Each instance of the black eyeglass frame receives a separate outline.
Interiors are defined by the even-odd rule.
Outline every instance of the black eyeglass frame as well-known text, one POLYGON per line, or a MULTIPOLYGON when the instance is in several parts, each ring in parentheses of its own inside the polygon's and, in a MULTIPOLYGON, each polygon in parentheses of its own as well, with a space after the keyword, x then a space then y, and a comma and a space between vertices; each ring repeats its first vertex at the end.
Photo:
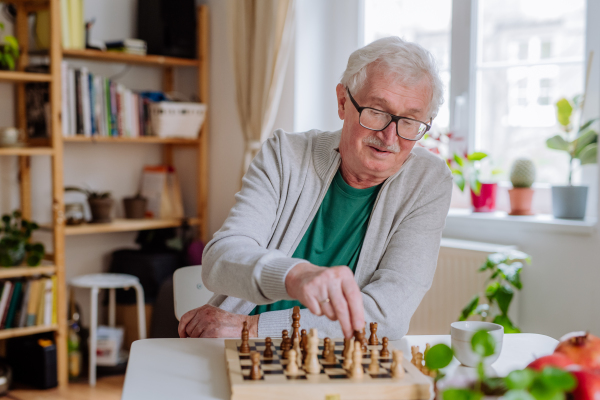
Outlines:
POLYGON ((356 101, 351 94, 348 88, 346 87, 349 97, 351 101, 359 113, 359 124, 365 128, 374 131, 382 131, 386 129, 390 123, 395 122, 396 124, 396 135, 406 140, 413 141, 418 141, 431 129, 431 125, 421 121, 407 117, 397 116, 393 114, 384 111, 369 107, 361 107, 356 101), (360 121, 361 112, 366 109, 374 110, 381 113, 388 114, 391 118, 391 119, 386 126, 378 130, 367 127, 363 125, 360 121), (418 122, 423 124, 428 128, 417 138, 407 138, 399 134, 398 129, 398 121, 403 119, 418 122))

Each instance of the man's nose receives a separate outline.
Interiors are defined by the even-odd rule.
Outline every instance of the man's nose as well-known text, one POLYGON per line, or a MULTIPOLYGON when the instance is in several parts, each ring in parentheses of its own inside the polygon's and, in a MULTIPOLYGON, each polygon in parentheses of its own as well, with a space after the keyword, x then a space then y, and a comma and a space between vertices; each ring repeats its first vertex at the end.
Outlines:
POLYGON ((379 130, 380 135, 380 139, 382 139, 386 145, 392 145, 397 142, 398 137, 397 136, 397 127, 396 122, 392 121, 384 130, 380 131, 379 130))

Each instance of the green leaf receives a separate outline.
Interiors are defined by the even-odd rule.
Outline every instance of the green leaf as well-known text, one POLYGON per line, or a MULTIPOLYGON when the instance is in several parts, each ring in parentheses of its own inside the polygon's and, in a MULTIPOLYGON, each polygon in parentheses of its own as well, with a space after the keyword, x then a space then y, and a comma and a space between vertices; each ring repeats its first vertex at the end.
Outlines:
POLYGON ((594 119, 589 120, 580 127, 578 133, 580 133, 584 131, 596 121, 598 120, 598 118, 594 118, 594 119))
POLYGON ((577 382, 574 376, 570 372, 554 367, 548 366, 543 369, 540 377, 541 381, 548 387, 553 389, 560 390, 568 392, 572 391, 576 386, 577 382))
POLYGON ((18 51, 19 46, 18 41, 14 36, 10 35, 6 35, 4 38, 4 40, 8 46, 14 49, 17 49, 18 51))
POLYGON ((9 70, 13 70, 15 69, 15 65, 13 57, 8 54, 5 54, 5 59, 7 66, 9 70))
POLYGON ((470 187, 473 192, 476 196, 480 195, 481 189, 481 183, 477 178, 476 176, 471 176, 470 183, 470 187))
POLYGON ((522 289, 522 284, 520 280, 520 273, 522 269, 523 263, 517 261, 509 264, 502 263, 498 265, 498 269, 502 272, 506 280, 507 280, 515 287, 520 290, 522 289))
POLYGON ((565 98, 561 98, 563 99, 558 100, 556 104, 557 112, 557 117, 558 121, 562 126, 567 127, 570 125, 570 120, 573 109, 572 104, 565 98))
POLYGON ((590 129, 581 134, 575 141, 575 157, 579 157, 579 153, 587 146, 593 143, 597 143, 598 139, 598 134, 594 130, 590 129))
POLYGON ((580 160, 581 165, 598 163, 597 162, 597 158, 598 144, 596 143, 592 143, 587 146, 579 153, 578 157, 580 160))
POLYGON ((503 326, 504 328, 504 332, 507 333, 521 333, 520 329, 518 327, 514 326, 508 315, 502 314, 504 315, 497 315, 492 322, 503 326))
POLYGON ((41 255, 37 253, 29 254, 26 261, 28 266, 37 266, 41 263, 42 257, 41 255))
POLYGON ((475 295, 472 299, 463 309, 459 318, 459 321, 463 321, 467 319, 468 317, 472 315, 477 306, 479 302, 479 295, 475 295))
POLYGON ((438 344, 433 346, 428 350, 424 356, 425 360, 425 364, 428 369, 433 370, 438 370, 445 367, 449 365, 452 360, 453 356, 453 352, 451 348, 444 344, 438 344))
POLYGON ((536 376, 536 371, 527 368, 525 369, 512 371, 506 378, 506 384, 509 389, 525 389, 529 388, 532 384, 536 376))
POLYGON ((453 173, 453 179, 458 188, 462 191, 460 192, 464 191, 465 185, 465 179, 462 173, 453 173))
POLYGON ((549 387, 540 379, 536 379, 531 387, 530 392, 536 400, 565 400, 565 394, 563 391, 553 388, 549 387))
POLYGON ((507 314, 511 302, 513 298, 514 294, 513 290, 507 284, 500 286, 498 290, 495 294, 495 298, 502 313, 503 314, 507 314))
POLYGON ((565 151, 569 151, 569 143, 560 135, 556 135, 546 140, 546 144, 548 148, 552 149, 565 151))
POLYGON ((502 398, 504 400, 537 400, 530 393, 525 390, 510 390, 503 395, 502 398))
POLYGON ((483 393, 473 391, 468 389, 460 389, 450 388, 452 389, 447 389, 442 392, 442 400, 479 400, 483 397, 483 393))
POLYGON ((45 246, 41 243, 36 243, 31 246, 31 251, 37 252, 43 254, 45 250, 44 247, 45 246))
POLYGON ((487 157, 489 155, 483 152, 474 152, 472 153, 467 155, 467 159, 470 161, 479 161, 487 157))
POLYGON ((485 330, 481 330, 476 332, 473 336, 471 340, 471 346, 474 352, 478 354, 482 357, 488 357, 494 354, 495 346, 495 341, 493 337, 485 330))
POLYGON ((486 288, 485 292, 485 296, 489 299, 495 296, 500 287, 500 283, 498 282, 491 282, 486 288))
POLYGON ((456 153, 454 153, 453 157, 455 162, 460 166, 463 167, 464 165, 464 161, 462 157, 461 157, 456 153))

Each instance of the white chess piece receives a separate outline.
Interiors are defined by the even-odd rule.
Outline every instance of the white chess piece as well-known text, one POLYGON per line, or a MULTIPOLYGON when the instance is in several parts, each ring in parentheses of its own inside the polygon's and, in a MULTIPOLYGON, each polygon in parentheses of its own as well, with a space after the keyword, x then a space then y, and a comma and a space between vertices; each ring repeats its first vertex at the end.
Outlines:
POLYGON ((290 375, 294 376, 298 374, 299 370, 296 360, 298 358, 297 355, 296 351, 294 349, 290 349, 288 355, 288 364, 286 368, 286 372, 290 375))
POLYGON ((392 356, 393 358, 392 364, 390 370, 391 370, 391 374, 394 379, 402 379, 404 376, 405 371, 402 365, 403 353, 401 350, 393 350, 392 356))
POLYGON ((319 340, 317 330, 314 328, 312 328, 308 337, 307 356, 305 363, 305 369, 308 374, 319 374, 321 370, 320 364, 318 360, 318 348, 319 340))

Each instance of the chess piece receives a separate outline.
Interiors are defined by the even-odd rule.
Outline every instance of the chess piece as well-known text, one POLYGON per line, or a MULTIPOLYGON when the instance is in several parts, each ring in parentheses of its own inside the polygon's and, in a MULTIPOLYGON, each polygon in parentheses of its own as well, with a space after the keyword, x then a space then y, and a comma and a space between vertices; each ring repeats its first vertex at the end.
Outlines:
POLYGON ((300 319, 301 317, 300 312, 300 308, 299 306, 295 306, 293 308, 292 319, 293 321, 292 326, 293 330, 291 336, 292 342, 295 338, 300 337, 300 330, 299 332, 300 324, 300 319))
POLYGON ((423 354, 419 352, 417 352, 415 358, 415 363, 417 368, 423 373, 425 373, 423 363, 423 354))
POLYGON ((362 331, 355 331, 354 337, 355 339, 355 343, 357 340, 360 344, 361 342, 361 351, 364 353, 366 353, 367 349, 367 341, 365 337, 365 332, 364 327, 362 331))
POLYGON ((426 345, 425 349, 423 353, 424 358, 425 356, 431 347, 432 346, 428 343, 426 343, 426 345))
POLYGON ((288 332, 287 330, 283 330, 282 333, 282 340, 280 345, 281 357, 282 359, 286 359, 286 352, 289 348, 288 347, 288 332))
POLYGON ((417 365, 416 358, 416 356, 419 351, 419 346, 411 346, 411 363, 416 366, 420 369, 417 365))
POLYGON ((375 346, 379 344, 378 338, 376 333, 378 328, 378 324, 376 322, 372 322, 371 324, 370 322, 370 332, 371 334, 369 338, 369 345, 375 346))
POLYGON ((330 345, 331 339, 327 337, 324 340, 323 350, 322 355, 322 359, 325 360, 326 360, 329 354, 330 350, 330 345))
POLYGON ((291 349, 288 354, 289 360, 286 369, 287 374, 290 375, 294 376, 298 374, 299 372, 299 368, 297 363, 297 359, 299 359, 295 350, 291 349))
POLYGON ((393 359, 390 370, 391 374, 394 379, 402 379, 404 376, 405 371, 402 365, 403 353, 401 350, 393 350, 393 354, 392 357, 393 359))
POLYGON ((372 347, 370 357, 371 355, 371 361, 368 370, 370 374, 378 374, 379 372, 379 352, 377 348, 373 348, 372 347))
POLYGON ((242 343, 239 350, 242 354, 251 352, 250 351, 249 342, 249 332, 246 321, 244 321, 243 324, 242 334, 241 335, 242 343))
POLYGON ((273 356, 273 352, 271 348, 272 344, 272 340, 270 337, 266 337, 265 340, 265 349, 263 353, 263 358, 272 358, 273 356))
POLYGON ((361 351, 364 353, 362 354, 366 354, 367 350, 368 338, 367 340, 366 333, 366 321, 365 323, 365 328, 364 326, 362 330, 361 343, 361 351))
POLYGON ((349 374, 352 379, 359 379, 363 378, 364 374, 362 363, 362 347, 360 341, 354 341, 354 347, 352 357, 352 364, 350 369, 349 374))
POLYGON ((328 363, 337 363, 337 359, 335 355, 335 342, 332 340, 329 345, 330 350, 326 359, 324 360, 328 363))
POLYGON ((319 374, 321 369, 320 364, 318 360, 318 348, 319 340, 317 330, 314 328, 312 328, 308 337, 307 353, 307 357, 304 365, 305 369, 308 374, 319 374))
POLYGON ((349 347, 352 346, 352 338, 348 339, 344 339, 344 347, 342 353, 343 357, 345 357, 345 355, 347 352, 349 347))
POLYGON ((389 358, 390 352, 389 354, 388 343, 388 339, 387 337, 383 337, 382 340, 382 348, 380 354, 381 357, 384 358, 389 358))
POLYGON ((302 329, 301 332, 301 338, 300 342, 302 353, 302 361, 305 362, 307 354, 307 350, 308 338, 307 333, 305 329, 302 329))
MULTIPOLYGON (((296 362, 298 367, 302 367, 302 361, 300 345, 300 339, 301 338, 297 337, 293 339, 293 346, 291 351, 290 349, 290 353, 293 350, 296 354, 296 362)), ((288 355, 289 362, 293 362, 292 361, 289 357, 289 352, 288 355)))
POLYGON ((250 356, 252 364, 250 372, 250 378, 253 380, 260 380, 262 377, 262 372, 260 366, 260 354, 257 352, 252 352, 250 356))
POLYGON ((352 364, 352 357, 353 351, 354 345, 353 347, 352 339, 348 340, 350 341, 343 355, 344 356, 344 360, 342 366, 345 370, 349 370, 351 368, 352 364))

